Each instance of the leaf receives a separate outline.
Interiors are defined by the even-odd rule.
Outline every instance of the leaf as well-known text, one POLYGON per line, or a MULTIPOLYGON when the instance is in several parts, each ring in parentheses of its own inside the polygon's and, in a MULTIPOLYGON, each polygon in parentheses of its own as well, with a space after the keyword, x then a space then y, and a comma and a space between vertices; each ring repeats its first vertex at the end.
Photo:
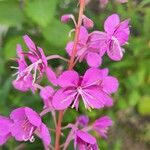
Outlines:
POLYGON ((139 102, 140 98, 140 97, 139 93, 136 89, 132 91, 129 96, 129 104, 130 106, 134 106, 139 102))
POLYGON ((141 98, 141 100, 138 106, 138 110, 141 115, 149 115, 150 113, 150 96, 143 96, 145 97, 141 98))
POLYGON ((16 45, 19 44, 24 45, 24 43, 21 37, 19 36, 15 36, 15 37, 10 38, 12 39, 8 39, 4 46, 4 53, 3 51, 5 59, 8 60, 8 59, 16 57, 16 45))
POLYGON ((0 24, 12 26, 17 26, 23 23, 25 19, 24 18, 23 12, 22 12, 20 7, 19 9, 19 2, 11 1, 0 1, 0 24))
POLYGON ((32 21, 43 27, 46 27, 53 19, 55 12, 56 8, 57 0, 27 0, 29 1, 25 1, 25 5, 24 9, 27 16, 32 19, 32 21))
MULTIPOLYGON (((68 37, 68 33, 71 29, 70 26, 66 25, 67 24, 62 24, 60 21, 55 19, 48 27, 44 28, 42 32, 45 39, 51 44, 59 48, 64 48, 66 44, 68 38, 66 37, 68 37)), ((61 51, 65 51, 63 50, 61 49, 61 51)), ((56 53, 56 52, 57 51, 53 52, 56 53)))
POLYGON ((150 33, 149 35, 150 31, 150 26, 149 28, 150 22, 150 9, 148 8, 149 9, 145 9, 144 22, 143 27, 144 35, 144 37, 145 35, 148 40, 150 37, 150 33))

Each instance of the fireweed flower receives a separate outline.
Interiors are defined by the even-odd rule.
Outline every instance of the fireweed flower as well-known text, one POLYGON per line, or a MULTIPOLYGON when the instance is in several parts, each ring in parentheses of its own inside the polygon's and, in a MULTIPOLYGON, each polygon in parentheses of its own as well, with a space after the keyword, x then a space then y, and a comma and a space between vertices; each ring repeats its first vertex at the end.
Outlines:
MULTIPOLYGON (((103 89, 100 84, 107 75, 108 70, 106 69, 102 69, 102 70, 95 68, 90 68, 85 72, 84 76, 79 76, 77 72, 75 71, 66 71, 62 73, 58 79, 58 83, 61 88, 54 94, 52 102, 55 109, 62 110, 66 109, 67 108, 71 105, 72 108, 74 108, 78 109, 79 102, 79 98, 81 97, 85 106, 86 109, 96 108, 97 109, 101 108, 105 106, 112 106, 113 102, 111 98, 103 89)), ((105 85, 109 86, 108 84, 105 85)), ((111 88, 111 83, 110 86, 111 88)))
POLYGON ((12 121, 12 120, 6 117, 0 116, 0 145, 4 144, 6 141, 7 143, 7 141, 11 136, 11 127, 13 122, 12 121))
POLYGON ((56 76, 55 74, 49 66, 48 67, 47 59, 41 47, 36 47, 36 46, 32 40, 26 35, 23 38, 26 44, 29 49, 29 51, 27 52, 23 52, 21 46, 19 45, 17 45, 17 54, 19 58, 17 59, 18 65, 18 70, 16 74, 15 72, 15 76, 17 73, 17 78, 18 79, 14 80, 13 84, 15 88, 24 92, 29 90, 31 88, 33 92, 34 87, 33 85, 37 79, 41 78, 43 75, 44 72, 46 74, 49 81, 55 85, 57 84, 56 81, 56 76), (32 64, 28 66, 25 60, 25 55, 30 60, 32 64), (37 75, 38 71, 39 73, 38 78, 37 75))
POLYGON ((21 107, 16 109, 11 112, 10 117, 13 121, 13 125, 11 127, 11 133, 14 138, 18 141, 28 141, 28 140, 32 142, 34 141, 34 137, 33 134, 35 134, 42 139, 45 144, 48 145, 49 145, 51 140, 50 137, 49 131, 45 124, 43 123, 42 122, 40 116, 34 111, 30 108, 26 107, 21 107))
POLYGON ((129 27, 129 19, 123 20, 125 21, 120 22, 120 19, 118 15, 116 14, 112 14, 114 15, 109 16, 106 20, 104 24, 104 28, 105 32, 98 32, 100 31, 94 32, 92 33, 92 37, 90 37, 94 39, 96 38, 98 42, 99 40, 100 46, 100 51, 101 55, 105 54, 106 51, 108 55, 112 60, 116 61, 120 61, 122 59, 124 50, 121 46, 125 45, 127 42, 128 41, 130 32, 129 27))
MULTIPOLYGON (((78 51, 76 55, 76 56, 80 63, 83 59, 85 59, 90 67, 99 67, 101 65, 102 61, 101 55, 100 55, 99 51, 100 47, 99 43, 95 43, 95 41, 91 41, 91 37, 90 37, 88 32, 86 28, 83 26, 81 26, 80 29, 79 40, 77 46, 78 51)), ((66 50, 69 55, 71 56, 74 43, 75 42, 71 41, 66 45, 66 50)), ((97 42, 97 39, 96 40, 97 42)))
POLYGON ((107 116, 104 116, 96 120, 93 124, 93 129, 98 132, 101 137, 106 138, 107 138, 107 132, 109 127, 112 126, 113 123, 111 119, 107 116))

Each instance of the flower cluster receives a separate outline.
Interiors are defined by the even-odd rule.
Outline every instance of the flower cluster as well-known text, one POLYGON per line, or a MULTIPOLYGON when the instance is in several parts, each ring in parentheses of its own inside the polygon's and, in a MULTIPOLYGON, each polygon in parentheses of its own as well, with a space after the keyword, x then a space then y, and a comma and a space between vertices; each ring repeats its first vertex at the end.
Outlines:
MULTIPOLYGON (((89 118, 83 115, 79 116, 74 124, 70 123, 65 127, 61 127, 60 122, 62 115, 59 117, 57 125, 56 111, 58 111, 62 114, 69 108, 75 108, 78 112, 80 100, 84 104, 85 108, 90 111, 93 109, 100 109, 106 107, 111 107, 113 104, 112 94, 117 91, 119 84, 117 78, 109 75, 109 68, 102 68, 101 65, 103 62, 103 57, 106 53, 110 59, 114 61, 120 61, 123 57, 123 53, 126 51, 121 47, 126 44, 128 40, 130 32, 129 27, 129 18, 121 22, 118 14, 113 14, 106 19, 104 23, 104 31, 93 31, 90 33, 89 31, 94 25, 93 21, 83 14, 79 14, 79 20, 77 23, 73 14, 66 14, 61 17, 62 22, 66 23, 72 19, 75 25, 75 29, 70 32, 75 31, 75 41, 69 41, 66 46, 66 50, 71 59, 69 60, 57 55, 46 56, 42 48, 38 47, 27 35, 23 36, 24 41, 29 49, 28 51, 23 51, 21 45, 17 44, 17 59, 18 67, 11 67, 17 69, 16 73, 17 77, 12 83, 15 88, 23 92, 26 92, 30 90, 34 93, 35 91, 39 91, 39 94, 43 101, 43 109, 39 114, 28 107, 23 107, 13 110, 8 118, 6 117, 0 116, 0 145, 4 144, 9 138, 13 137, 18 141, 28 141, 34 142, 34 135, 38 136, 43 142, 45 149, 49 149, 51 139, 49 130, 51 130, 43 123, 41 118, 48 113, 51 112, 55 123, 56 129, 52 129, 56 132, 56 138, 59 143, 59 137, 62 129, 70 129, 66 142, 62 145, 64 150, 67 148, 71 140, 74 140, 74 149, 78 148, 80 150, 97 150, 99 149, 95 138, 89 133, 95 131, 102 137, 107 138, 107 130, 112 124, 112 120, 106 116, 101 117, 92 123, 89 124, 89 118), (68 62, 70 66, 68 70, 62 71, 60 75, 57 75, 48 64, 48 60, 53 59, 58 59, 58 58, 68 62), (85 60, 89 67, 83 75, 74 70, 73 67, 79 62, 81 62, 85 60), (41 80, 43 76, 47 76, 47 81, 51 83, 51 87, 50 85, 41 86, 41 80), (69 61, 73 59, 73 63, 69 61)), ((56 141, 55 150, 59 149, 56 141)), ((81 10, 85 7, 81 6, 81 10)))

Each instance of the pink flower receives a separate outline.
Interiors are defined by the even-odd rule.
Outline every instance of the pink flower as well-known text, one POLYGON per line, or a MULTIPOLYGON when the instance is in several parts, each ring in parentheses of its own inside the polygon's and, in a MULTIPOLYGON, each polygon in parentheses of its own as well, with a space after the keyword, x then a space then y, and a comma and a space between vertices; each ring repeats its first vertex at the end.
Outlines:
POLYGON ((97 131, 101 137, 102 136, 103 138, 107 138, 107 134, 106 136, 108 129, 108 127, 112 126, 113 123, 111 119, 107 116, 104 116, 100 118, 95 121, 93 125, 93 129, 97 131))
MULTIPOLYGON (((18 57, 17 59, 18 65, 17 69, 18 69, 17 73, 14 74, 17 75, 17 79, 13 81, 13 84, 15 88, 24 92, 28 91, 30 88, 34 93, 35 88, 33 84, 37 81, 36 80, 42 77, 44 73, 47 75, 48 80, 54 84, 55 85, 57 85, 56 80, 56 76, 55 74, 50 67, 48 67, 47 59, 41 47, 36 47, 36 46, 32 40, 26 35, 23 37, 26 44, 29 49, 29 51, 24 53, 20 45, 17 45, 17 53, 18 57), (29 60, 30 60, 32 64, 28 66, 25 60, 24 56, 27 56, 29 60), (38 73, 38 78, 37 76, 38 73)), ((15 68, 17 67, 12 67, 15 68)))
POLYGON ((11 119, 1 116, 0 117, 0 145, 4 144, 6 141, 7 143, 7 141, 11 136, 11 131, 10 133, 11 129, 12 123, 11 119))
POLYGON ((98 150, 98 145, 97 147, 96 139, 88 133, 81 130, 77 130, 75 134, 75 138, 74 142, 75 148, 76 150, 76 145, 77 145, 79 150, 98 150))
POLYGON ((45 124, 43 123, 42 122, 40 116, 34 111, 30 108, 26 107, 22 107, 17 109, 16 109, 11 112, 10 117, 13 121, 14 122, 12 126, 11 127, 11 133, 13 137, 15 137, 16 140, 21 141, 26 141, 30 140, 32 142, 34 141, 34 137, 33 135, 34 133, 40 137, 46 145, 49 145, 51 140, 50 138, 49 131, 45 124))
POLYGON ((40 92, 40 95, 43 100, 44 104, 44 108, 48 108, 52 109, 53 108, 52 103, 52 98, 54 93, 54 89, 52 87, 48 86, 47 86, 43 88, 42 88, 40 92))
POLYGON ((118 15, 116 14, 112 14, 114 15, 109 16, 106 20, 104 24, 104 28, 105 32, 93 32, 93 34, 91 36, 92 39, 99 41, 100 45, 100 53, 102 57, 106 51, 108 55, 112 60, 117 61, 121 60, 123 56, 124 49, 121 46, 125 45, 127 42, 128 41, 130 32, 129 27, 129 19, 123 20, 125 21, 120 22, 120 19, 118 15))
POLYGON ((52 82, 55 86, 56 84, 56 76, 54 72, 53 72, 51 68, 48 67, 47 59, 44 53, 42 48, 38 47, 36 47, 36 46, 32 40, 30 39, 28 35, 25 35, 23 38, 30 51, 27 53, 26 54, 32 63, 33 68, 32 68, 34 71, 34 77, 35 75, 34 79, 35 81, 36 74, 38 69, 39 73, 39 77, 42 76, 43 73, 47 73, 46 74, 50 82, 52 82))
MULTIPOLYGON (((101 65, 102 61, 101 57, 99 53, 100 46, 96 42, 96 44, 92 41, 91 40, 91 39, 86 28, 82 26, 80 28, 79 41, 77 45, 77 47, 78 51, 76 56, 79 60, 80 63, 83 59, 85 59, 90 67, 99 67, 101 65)), ((71 41, 67 44, 66 49, 67 53, 70 55, 71 55, 74 43, 75 42, 71 41)))
MULTIPOLYGON (((82 99, 86 109, 96 108, 97 109, 101 108, 105 106, 112 106, 113 103, 111 97, 102 89, 105 87, 101 87, 100 84, 107 75, 108 71, 109 70, 105 69, 100 70, 96 68, 89 68, 85 73, 83 77, 78 75, 79 74, 75 71, 66 71, 61 75, 60 76, 58 80, 58 83, 61 88, 54 94, 52 102, 55 109, 62 110, 67 108, 71 105, 72 108, 74 108, 74 106, 77 110, 78 108, 80 96, 82 99)), ((109 86, 108 84, 105 85, 109 86)), ((110 86, 111 88, 111 83, 110 86)))

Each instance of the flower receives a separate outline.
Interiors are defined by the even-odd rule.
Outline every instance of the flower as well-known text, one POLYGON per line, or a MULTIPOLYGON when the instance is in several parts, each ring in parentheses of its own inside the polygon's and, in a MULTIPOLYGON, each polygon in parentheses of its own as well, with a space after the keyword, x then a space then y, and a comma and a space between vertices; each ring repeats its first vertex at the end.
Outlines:
POLYGON ((34 141, 34 137, 33 135, 34 133, 40 137, 46 145, 49 145, 51 140, 50 137, 49 131, 45 124, 43 123, 42 122, 40 116, 34 111, 31 108, 27 107, 21 107, 16 109, 11 112, 10 117, 13 121, 13 125, 11 127, 11 133, 13 137, 15 137, 16 140, 21 141, 28 141, 28 140, 32 142, 34 141))
MULTIPOLYGON (((101 57, 99 53, 99 47, 100 47, 98 43, 94 44, 92 40, 91 42, 90 34, 89 36, 87 29, 83 26, 80 27, 79 41, 78 39, 77 49, 78 51, 76 56, 79 60, 80 63, 83 59, 85 59, 90 67, 99 67, 101 65, 102 61, 101 57)), ((69 55, 71 55, 74 43, 75 42, 71 41, 67 43, 66 50, 69 55)))
POLYGON ((11 132, 10 132, 12 124, 12 120, 6 117, 0 116, 0 145, 4 144, 6 141, 7 143, 7 141, 11 136, 11 132))
POLYGON ((110 16, 105 20, 104 27, 105 32, 93 32, 92 36, 94 36, 90 38, 92 38, 96 37, 99 42, 101 43, 100 46, 100 52, 102 57, 106 51, 108 55, 112 60, 116 61, 120 61, 122 59, 124 50, 121 46, 125 45, 127 42, 128 41, 130 32, 129 27, 129 19, 123 20, 125 21, 120 22, 120 18, 119 18, 118 14, 113 14, 110 16))
POLYGON ((54 93, 54 89, 52 87, 48 86, 44 87, 43 87, 40 92, 40 95, 43 100, 44 104, 44 108, 51 108, 52 109, 53 108, 52 103, 52 97, 54 93))
POLYGON ((76 145, 77 145, 79 150, 98 150, 98 145, 97 147, 96 139, 88 133, 81 130, 77 130, 75 134, 75 138, 74 142, 75 148, 76 150, 76 145))
MULTIPOLYGON (((44 72, 47 76, 48 80, 54 84, 55 85, 57 85, 56 80, 56 76, 55 74, 50 67, 48 67, 47 59, 41 47, 36 47, 36 46, 33 41, 28 37, 30 36, 25 35, 23 38, 29 50, 28 52, 23 52, 21 45, 17 45, 17 53, 18 57, 17 59, 18 65, 17 69, 18 69, 17 73, 14 74, 18 76, 17 77, 16 80, 13 81, 13 85, 15 88, 24 92, 28 91, 30 88, 34 93, 35 88, 33 84, 37 81, 36 80, 42 77, 44 72), (27 64, 25 60, 25 55, 30 60, 31 64, 32 65, 27 65, 27 64), (39 73, 38 78, 37 75, 38 71, 39 73)), ((17 67, 13 67, 11 68, 15 68, 17 67)))
POLYGON ((104 116, 96 120, 93 124, 93 129, 99 133, 99 135, 103 137, 103 138, 107 138, 107 134, 106 136, 108 129, 108 127, 112 126, 113 123, 111 119, 107 116, 104 116))
POLYGON ((102 70, 95 68, 89 68, 85 73, 83 77, 78 75, 79 74, 75 71, 66 71, 62 73, 58 79, 58 83, 61 88, 54 94, 53 98, 52 103, 55 109, 59 110, 63 110, 67 108, 71 105, 72 108, 74 108, 78 109, 80 95, 82 99, 86 109, 96 108, 97 109, 101 108, 105 106, 112 106, 113 102, 111 98, 103 89, 105 87, 101 87, 100 84, 107 75, 108 70, 106 69, 100 69, 102 70))

